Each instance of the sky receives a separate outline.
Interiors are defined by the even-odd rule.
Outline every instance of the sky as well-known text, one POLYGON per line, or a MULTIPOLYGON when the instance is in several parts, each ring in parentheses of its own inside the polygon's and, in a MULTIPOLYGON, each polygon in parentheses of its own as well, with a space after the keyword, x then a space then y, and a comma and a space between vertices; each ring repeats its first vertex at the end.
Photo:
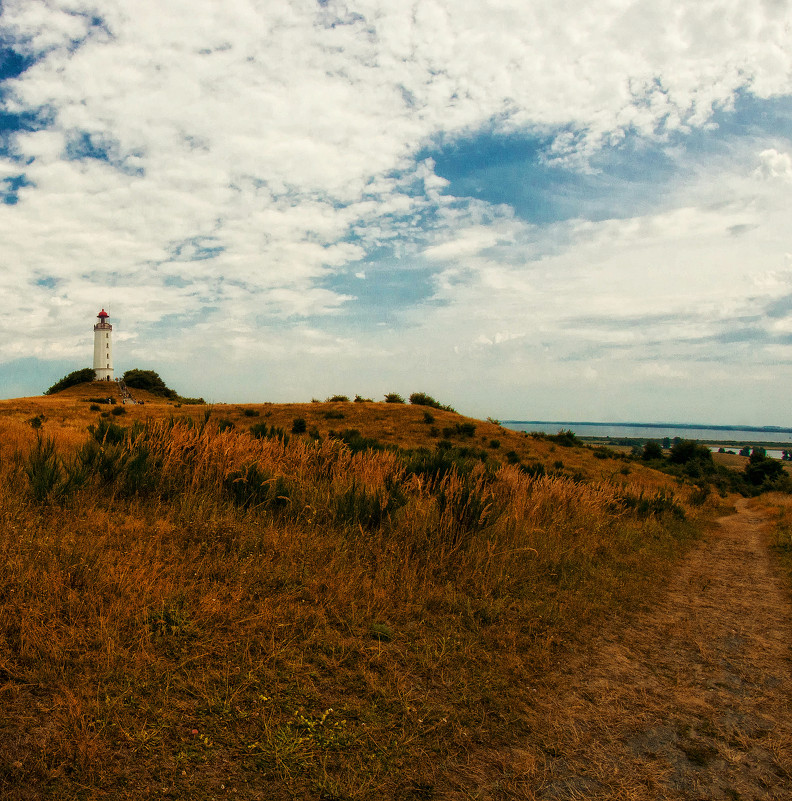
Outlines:
POLYGON ((425 392, 465 414, 502 419, 687 422, 791 426, 792 407, 792 5, 789 0, 602 0, 598 4, 546 0, 0 0, 0 398, 36 395, 70 371, 92 365, 93 324, 101 307, 111 314, 115 371, 154 369, 178 392, 216 402, 300 402, 342 393, 381 400, 386 392, 425 392))

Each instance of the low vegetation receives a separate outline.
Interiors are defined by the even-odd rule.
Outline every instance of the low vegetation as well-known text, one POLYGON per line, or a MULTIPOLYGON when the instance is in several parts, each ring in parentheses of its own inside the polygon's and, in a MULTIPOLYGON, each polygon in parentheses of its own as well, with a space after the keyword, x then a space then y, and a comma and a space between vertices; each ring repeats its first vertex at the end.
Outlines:
POLYGON ((51 386, 44 394, 51 395, 77 385, 87 383, 94 381, 95 375, 95 371, 91 368, 84 368, 70 373, 51 386))
POLYGON ((185 404, 202 404, 206 401, 202 398, 189 398, 180 396, 176 391, 168 387, 158 373, 152 370, 135 369, 124 372, 122 379, 128 388, 143 390, 154 395, 185 404))
POLYGON ((603 615, 638 606, 694 535, 696 510, 687 501, 691 485, 637 465, 629 478, 568 439, 539 441, 435 407, 431 413, 450 439, 433 441, 421 405, 346 404, 347 429, 328 429, 320 405, 257 405, 256 416, 230 406, 181 413, 168 403, 130 406, 124 418, 99 417, 75 396, 70 407, 56 399, 0 409, 0 660, 4 713, 0 721, 0 794, 4 798, 144 797, 155 792, 173 798, 301 798, 332 799, 430 798, 475 789, 489 752, 510 746, 523 729, 533 680, 603 615), (74 425, 80 415, 92 415, 89 431, 74 425), (550 454, 557 444, 565 444, 563 461, 550 454))
POLYGON ((667 457, 659 442, 647 440, 642 449, 637 450, 635 456, 657 469, 694 482, 703 493, 716 489, 722 496, 732 491, 747 496, 776 491, 792 493, 792 480, 780 461, 768 457, 763 447, 745 448, 740 455, 748 458, 740 471, 716 463, 711 451, 707 446, 692 440, 677 439, 671 444, 667 457))

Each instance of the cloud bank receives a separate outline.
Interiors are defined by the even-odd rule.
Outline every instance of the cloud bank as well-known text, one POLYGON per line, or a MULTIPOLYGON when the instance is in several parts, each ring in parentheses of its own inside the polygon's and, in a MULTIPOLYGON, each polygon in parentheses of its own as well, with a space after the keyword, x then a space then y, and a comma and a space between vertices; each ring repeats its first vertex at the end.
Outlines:
POLYGON ((0 382, 8 364, 7 394, 19 394, 19 364, 28 360, 80 367, 90 359, 90 327, 99 305, 108 307, 117 324, 119 367, 154 366, 186 392, 223 400, 302 399, 336 392, 432 391, 470 413, 521 416, 783 422, 792 320, 792 242, 787 231, 792 177, 792 11, 788 2, 605 2, 589 8, 566 2, 380 2, 154 1, 11 0, 2 4, 0 79, 0 231, 4 245, 0 262, 0 382))

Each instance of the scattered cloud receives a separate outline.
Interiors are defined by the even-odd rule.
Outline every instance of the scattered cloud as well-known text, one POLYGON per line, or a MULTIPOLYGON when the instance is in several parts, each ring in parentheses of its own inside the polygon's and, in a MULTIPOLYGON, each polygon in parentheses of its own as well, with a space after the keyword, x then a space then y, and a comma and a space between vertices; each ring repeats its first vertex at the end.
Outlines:
MULTIPOLYGON (((22 358, 47 362, 56 373, 69 358, 77 367, 90 357, 86 332, 99 305, 110 309, 120 342, 116 357, 139 366, 160 359, 160 342, 179 360, 157 365, 183 382, 188 394, 301 400, 326 390, 374 394, 419 385, 475 414, 521 415, 527 398, 548 416, 625 415, 635 420, 663 403, 658 390, 667 379, 691 383, 678 399, 667 402, 684 412, 684 399, 711 397, 708 414, 714 421, 757 413, 751 392, 722 392, 724 363, 755 375, 771 367, 787 371, 788 221, 792 177, 792 11, 787 3, 139 0, 133 8, 119 0, 5 0, 0 13, 0 382, 22 358)), ((2 394, 20 394, 19 369, 2 394)), ((761 414, 785 414, 786 404, 764 406, 761 414)))

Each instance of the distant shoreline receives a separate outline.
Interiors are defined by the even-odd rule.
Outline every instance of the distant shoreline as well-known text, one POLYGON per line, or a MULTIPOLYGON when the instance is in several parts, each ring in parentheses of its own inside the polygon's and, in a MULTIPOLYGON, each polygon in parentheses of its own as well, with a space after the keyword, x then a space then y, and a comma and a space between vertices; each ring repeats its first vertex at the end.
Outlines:
POLYGON ((605 422, 577 421, 516 420, 504 420, 503 424, 515 425, 576 426, 609 427, 654 428, 663 428, 687 430, 698 430, 703 429, 729 431, 741 431, 753 433, 792 433, 792 428, 773 426, 718 425, 711 424, 673 423, 605 422))

